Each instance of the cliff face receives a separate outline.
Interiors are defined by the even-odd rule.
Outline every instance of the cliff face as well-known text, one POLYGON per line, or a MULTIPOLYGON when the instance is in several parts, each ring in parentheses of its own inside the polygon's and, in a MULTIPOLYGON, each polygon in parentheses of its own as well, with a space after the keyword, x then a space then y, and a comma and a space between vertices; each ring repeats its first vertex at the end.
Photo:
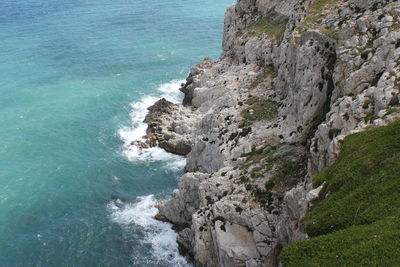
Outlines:
POLYGON ((311 186, 311 176, 334 163, 341 148, 341 141, 347 135, 375 126, 385 125, 399 118, 400 2, 380 0, 352 0, 344 1, 322 0, 241 0, 227 10, 225 21, 222 57, 217 63, 208 58, 192 69, 182 90, 186 96, 182 105, 175 105, 162 100, 151 109, 146 121, 149 125, 147 140, 143 146, 158 144, 172 152, 187 155, 187 172, 181 179, 172 199, 160 204, 158 218, 169 221, 179 226, 180 232, 178 239, 182 252, 192 256, 197 266, 277 266, 279 251, 290 242, 307 238, 300 220, 312 206, 323 185, 315 189, 311 186))

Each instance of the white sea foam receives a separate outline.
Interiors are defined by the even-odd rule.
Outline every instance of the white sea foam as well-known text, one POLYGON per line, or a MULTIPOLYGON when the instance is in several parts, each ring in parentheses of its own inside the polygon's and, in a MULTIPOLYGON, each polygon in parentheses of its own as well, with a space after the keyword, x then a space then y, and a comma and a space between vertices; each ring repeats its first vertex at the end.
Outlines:
POLYGON ((158 89, 156 95, 142 97, 139 101, 131 104, 132 109, 130 113, 131 121, 131 127, 124 127, 118 131, 118 135, 123 142, 123 153, 130 161, 163 161, 166 163, 166 167, 170 169, 175 170, 182 168, 185 163, 185 159, 179 156, 173 155, 164 151, 163 149, 156 147, 145 149, 140 148, 130 144, 133 142, 142 140, 146 133, 147 125, 143 122, 148 112, 148 108, 161 98, 164 98, 174 103, 177 103, 181 101, 183 96, 179 89, 181 84, 186 81, 177 79, 161 85, 158 89))
MULTIPOLYGON (((107 209, 113 221, 121 225, 124 230, 129 234, 135 233, 134 229, 140 228, 144 235, 142 242, 151 245, 151 253, 154 258, 152 261, 153 264, 159 264, 177 267, 186 266, 191 266, 184 257, 179 254, 178 247, 176 240, 177 234, 171 229, 171 225, 169 223, 161 222, 153 218, 159 212, 155 205, 157 203, 153 195, 149 195, 142 197, 138 197, 137 202, 131 203, 124 203, 117 199, 112 201, 107 205, 107 209)), ((134 264, 140 264, 144 262, 135 262, 136 259, 141 258, 133 255, 134 264)))
MULTIPOLYGON (((133 251, 132 258, 135 265, 141 266, 149 264, 158 264, 177 267, 182 266, 192 266, 179 253, 176 241, 177 234, 172 229, 170 224, 155 220, 154 217, 158 211, 156 207, 156 201, 153 195, 143 197, 139 197, 137 202, 133 203, 125 203, 118 199, 113 200, 106 206, 112 220, 121 225, 125 233, 128 237, 137 234, 137 230, 144 234, 144 238, 139 236, 133 238, 139 240, 141 244, 151 246, 152 259, 143 259, 143 256, 134 253, 141 253, 133 251), (150 262, 143 262, 145 260, 150 262)), ((143 149, 131 144, 133 142, 142 140, 146 133, 147 126, 143 121, 148 112, 148 108, 161 98, 164 98, 174 103, 180 102, 183 96, 179 89, 184 80, 172 80, 171 82, 163 84, 159 87, 155 95, 142 97, 139 101, 131 104, 132 109, 130 113, 131 121, 131 126, 122 128, 118 132, 119 137, 123 142, 123 153, 129 161, 144 161, 149 162, 156 161, 162 163, 166 169, 177 171, 182 170, 186 164, 186 160, 184 157, 171 154, 158 147, 143 149)))

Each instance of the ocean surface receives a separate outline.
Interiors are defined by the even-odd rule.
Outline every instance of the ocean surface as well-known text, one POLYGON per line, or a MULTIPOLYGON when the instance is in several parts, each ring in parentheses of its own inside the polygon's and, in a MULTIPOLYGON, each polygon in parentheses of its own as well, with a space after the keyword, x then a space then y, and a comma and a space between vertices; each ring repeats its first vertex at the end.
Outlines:
POLYGON ((183 171, 185 159, 165 152, 157 148, 140 151, 128 144, 141 138, 147 127, 142 122, 149 106, 162 96, 176 102, 182 98, 178 90, 190 67, 208 55, 217 59, 220 55, 224 11, 234 0, 0 0, 0 266, 191 266, 178 252, 174 233, 168 224, 156 221, 152 218, 157 212, 155 202, 169 197, 183 171))

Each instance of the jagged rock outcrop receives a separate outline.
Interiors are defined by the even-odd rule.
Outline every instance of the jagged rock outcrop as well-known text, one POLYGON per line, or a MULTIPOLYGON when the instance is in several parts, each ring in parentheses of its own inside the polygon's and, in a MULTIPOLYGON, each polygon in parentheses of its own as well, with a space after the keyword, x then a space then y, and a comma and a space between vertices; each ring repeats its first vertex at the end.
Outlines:
POLYGON ((197 266, 277 266, 279 252, 288 242, 308 238, 299 219, 312 207, 322 187, 314 189, 311 184, 312 175, 324 169, 334 162, 340 150, 341 141, 346 135, 377 125, 384 125, 400 117, 399 106, 400 3, 386 0, 313 1, 309 0, 240 0, 226 12, 222 55, 220 62, 206 59, 191 70, 186 83, 181 90, 186 94, 182 105, 177 105, 161 100, 152 107, 145 121, 149 126, 145 144, 158 145, 174 153, 187 154, 186 172, 170 200, 160 203, 158 217, 178 225, 180 231, 178 239, 182 252, 191 255, 197 266))
POLYGON ((155 103, 154 105, 149 108, 149 112, 146 116, 144 122, 148 124, 146 135, 142 141, 137 141, 131 144, 143 148, 147 148, 157 146, 159 146, 169 152, 181 155, 187 155, 191 150, 191 131, 192 125, 195 120, 193 113, 188 109, 180 105, 175 104, 163 98, 155 103))

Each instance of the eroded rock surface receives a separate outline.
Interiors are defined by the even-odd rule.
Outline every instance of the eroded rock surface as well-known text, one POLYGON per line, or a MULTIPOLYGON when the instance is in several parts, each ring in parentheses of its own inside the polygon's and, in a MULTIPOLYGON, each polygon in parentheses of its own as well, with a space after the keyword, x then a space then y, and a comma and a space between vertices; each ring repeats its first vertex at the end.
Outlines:
POLYGON ((341 148, 341 140, 347 135, 371 127, 384 125, 399 118, 400 60, 400 2, 377 0, 326 1, 325 5, 316 7, 311 0, 240 0, 226 12, 222 56, 220 61, 206 59, 192 69, 181 90, 186 95, 181 106, 162 99, 152 107, 145 121, 149 126, 143 147, 158 145, 171 152, 187 156, 186 171, 171 199, 160 204, 158 217, 174 223, 180 231, 178 241, 182 252, 192 256, 197 266, 277 266, 279 252, 288 242, 307 238, 299 219, 311 208, 321 189, 311 187, 312 175, 324 169, 335 161, 341 148))

